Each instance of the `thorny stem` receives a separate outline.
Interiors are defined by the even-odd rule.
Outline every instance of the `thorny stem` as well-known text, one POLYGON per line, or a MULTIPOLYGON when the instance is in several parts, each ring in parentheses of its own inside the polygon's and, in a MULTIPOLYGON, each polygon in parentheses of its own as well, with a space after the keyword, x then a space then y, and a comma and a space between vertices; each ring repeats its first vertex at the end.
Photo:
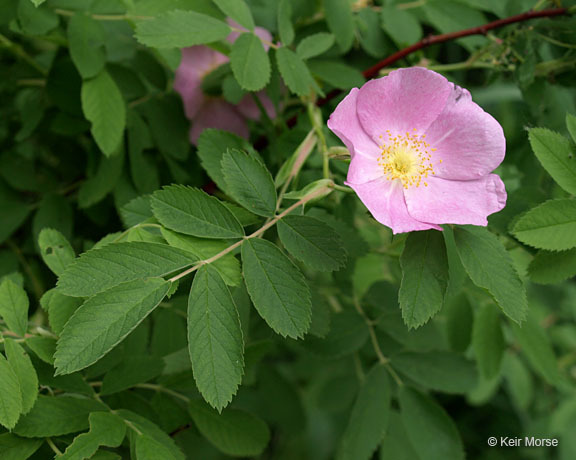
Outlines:
MULTIPOLYGON (((431 35, 410 46, 400 50, 394 53, 363 72, 364 78, 369 79, 377 76, 382 69, 390 66, 394 63, 417 51, 421 50, 435 44, 446 42, 473 35, 486 35, 488 31, 500 28, 510 24, 522 22, 538 18, 551 17, 572 14, 576 13, 576 7, 568 8, 557 8, 538 11, 530 11, 517 15, 501 19, 479 26, 450 33, 437 35, 431 35)), ((325 97, 317 101, 318 106, 324 105, 329 101, 340 94, 342 90, 334 90, 325 97)), ((288 120, 293 124, 296 120, 288 120)))
POLYGON ((317 190, 307 195, 292 205, 265 224, 259 229, 230 246, 219 253, 207 259, 201 261, 192 267, 169 279, 170 282, 174 282, 184 277, 197 270, 203 266, 212 263, 231 252, 242 245, 247 240, 258 237, 288 214, 300 206, 327 192, 325 187, 317 190))

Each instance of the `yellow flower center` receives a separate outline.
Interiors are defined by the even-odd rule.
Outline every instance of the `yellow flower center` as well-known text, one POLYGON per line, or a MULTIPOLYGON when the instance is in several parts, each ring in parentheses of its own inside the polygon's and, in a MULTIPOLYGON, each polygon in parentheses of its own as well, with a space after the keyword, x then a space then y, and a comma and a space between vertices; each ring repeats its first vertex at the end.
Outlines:
MULTIPOLYGON (((407 189, 412 186, 419 187, 422 182, 427 187, 425 179, 431 174, 435 174, 431 160, 432 154, 436 149, 431 147, 425 140, 425 135, 418 135, 415 128, 412 133, 408 132, 401 134, 394 135, 387 129, 387 141, 381 145, 382 152, 378 160, 378 165, 383 169, 385 177, 389 180, 400 180, 404 188, 407 189)), ((380 140, 384 137, 380 135, 380 140)), ((439 164, 443 161, 439 159, 439 164)))

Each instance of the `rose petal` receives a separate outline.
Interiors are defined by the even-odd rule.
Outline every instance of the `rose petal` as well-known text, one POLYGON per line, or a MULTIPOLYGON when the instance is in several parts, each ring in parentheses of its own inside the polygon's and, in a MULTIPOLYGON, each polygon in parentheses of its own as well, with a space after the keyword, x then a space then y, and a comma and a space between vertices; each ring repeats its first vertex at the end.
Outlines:
POLYGON ((383 169, 377 162, 377 158, 371 158, 361 155, 353 156, 348 170, 347 179, 347 183, 358 185, 366 183, 384 177, 383 169))
POLYGON ((228 61, 227 57, 205 46, 194 46, 182 49, 182 59, 175 75, 174 88, 182 97, 187 118, 191 119, 195 117, 203 103, 205 98, 201 86, 203 77, 208 73, 223 63, 228 61))
POLYGON ((358 195, 361 200, 366 206, 376 220, 392 229, 394 234, 418 230, 426 230, 431 229, 442 230, 441 227, 414 219, 408 212, 404 197, 404 190, 399 180, 389 181, 385 179, 379 179, 363 184, 353 184, 347 183, 358 195))
MULTIPOLYGON (((252 94, 248 94, 238 103, 237 107, 238 111, 244 116, 249 119, 256 120, 260 119, 261 114, 260 109, 254 100, 252 94)), ((262 91, 255 93, 254 96, 258 97, 268 116, 273 120, 276 116, 276 112, 272 102, 263 89, 262 91)))
POLYGON ((224 100, 218 99, 208 99, 203 105, 193 120, 192 127, 190 134, 190 140, 196 146, 198 138, 204 129, 210 128, 226 130, 245 138, 249 138, 249 130, 245 119, 239 114, 234 106, 224 100))
POLYGON ((354 87, 350 92, 338 105, 330 117, 327 123, 328 127, 339 137, 349 150, 352 157, 356 154, 362 155, 369 158, 377 158, 380 154, 380 149, 376 143, 366 134, 359 121, 357 114, 357 98, 360 90, 354 87))
POLYGON ((427 141, 431 148, 438 149, 432 153, 432 162, 436 176, 448 179, 463 180, 477 179, 490 173, 503 161, 505 153, 505 140, 502 128, 494 118, 473 102, 468 91, 455 86, 450 98, 444 110, 425 132, 427 141))
POLYGON ((451 84, 440 74, 420 67, 395 70, 385 77, 367 82, 359 91, 357 103, 357 111, 361 125, 369 136, 376 141, 389 130, 396 135, 415 130, 420 133, 424 132, 443 110, 451 92, 451 84))
POLYGON ((426 179, 428 186, 410 187, 404 193, 409 214, 415 219, 438 224, 466 224, 487 226, 487 216, 502 209, 506 203, 506 191, 503 183, 497 175, 491 174, 480 179, 469 181, 454 181, 433 177, 426 179))

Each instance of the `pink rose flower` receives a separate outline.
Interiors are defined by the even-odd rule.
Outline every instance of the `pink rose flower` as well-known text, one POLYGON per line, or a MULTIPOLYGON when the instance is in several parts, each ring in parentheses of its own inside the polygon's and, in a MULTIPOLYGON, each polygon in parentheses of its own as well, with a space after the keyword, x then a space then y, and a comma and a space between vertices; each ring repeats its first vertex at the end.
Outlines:
MULTIPOLYGON (((249 138, 249 131, 247 120, 257 120, 260 116, 260 111, 251 94, 246 94, 242 100, 236 105, 231 104, 221 97, 208 96, 202 92, 202 81, 205 76, 221 65, 229 61, 228 57, 206 46, 192 46, 182 50, 182 59, 175 76, 174 88, 182 97, 187 118, 193 122, 190 132, 190 140, 195 146, 202 131, 208 128, 227 130, 245 138, 249 138)), ((275 118, 274 106, 263 90, 255 94, 257 95, 270 118, 275 118)), ((272 38, 271 34, 265 29, 256 26, 254 32, 265 41, 270 42, 272 38)), ((232 43, 238 38, 241 32, 233 31, 228 37, 228 41, 232 43)), ((229 20, 229 24, 236 29, 243 29, 241 26, 229 20)), ((268 45, 264 44, 265 48, 268 49, 268 45)))
POLYGON ((337 107, 328 121, 328 127, 342 140, 349 150, 352 158, 346 182, 357 194, 376 220, 389 227, 396 233, 431 229, 442 230, 440 224, 467 224, 487 226, 487 216, 502 209, 506 202, 506 191, 503 183, 497 175, 491 173, 503 160, 505 153, 505 140, 501 126, 494 118, 473 102, 468 91, 453 84, 440 74, 424 68, 415 67, 397 70, 382 78, 369 81, 359 89, 355 87, 337 107))

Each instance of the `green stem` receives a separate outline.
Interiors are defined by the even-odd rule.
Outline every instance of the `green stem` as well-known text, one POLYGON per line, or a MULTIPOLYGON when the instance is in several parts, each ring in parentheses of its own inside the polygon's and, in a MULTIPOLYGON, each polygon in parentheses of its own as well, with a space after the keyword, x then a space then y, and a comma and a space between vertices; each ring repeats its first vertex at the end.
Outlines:
POLYGON ((537 34, 539 37, 548 42, 558 46, 567 48, 572 49, 576 49, 576 45, 562 42, 542 34, 537 34))
POLYGON ((57 446, 54 443, 51 438, 45 438, 46 443, 47 443, 54 453, 58 456, 62 456, 63 454, 63 452, 59 450, 57 446))
POLYGON ((395 371, 390 364, 390 360, 383 353, 379 344, 374 326, 374 322, 369 318, 363 309, 359 301, 355 298, 353 302, 356 309, 361 316, 364 320, 368 328, 370 337, 372 344, 374 350, 377 356, 379 363, 384 365, 399 387, 404 385, 401 379, 395 371))
POLYGON ((174 282, 194 272, 203 266, 212 263, 238 248, 247 240, 258 237, 292 211, 319 196, 326 193, 326 189, 331 187, 324 187, 326 188, 321 188, 305 196, 268 222, 267 222, 259 229, 230 246, 219 253, 207 259, 201 261, 192 267, 177 275, 169 279, 170 282, 174 282))
POLYGON ((32 269, 28 263, 23 253, 17 245, 13 241, 9 239, 6 243, 10 249, 14 252, 29 277, 31 281, 35 296, 37 299, 39 301, 43 294, 44 290, 42 283, 40 281, 35 275, 32 269))
MULTIPOLYGON (((150 20, 155 18, 151 16, 136 16, 125 14, 92 14, 89 16, 96 20, 105 21, 113 21, 136 20, 150 20)), ((78 13, 72 10, 60 9, 53 9, 56 14, 69 17, 77 14, 78 13)))
POLYGON ((315 131, 318 138, 319 143, 321 152, 323 156, 323 177, 326 179, 330 179, 331 173, 330 174, 329 157, 330 159, 329 151, 324 134, 323 130, 323 126, 320 109, 312 102, 308 102, 308 112, 311 123, 315 131))
POLYGON ((355 193, 353 189, 349 187, 345 186, 337 185, 339 184, 335 184, 331 187, 338 191, 340 191, 346 193, 355 193))
POLYGON ((190 398, 184 395, 161 385, 155 384, 151 384, 143 383, 141 384, 137 384, 133 387, 138 388, 152 390, 170 395, 179 399, 187 403, 190 403, 190 398))
POLYGON ((6 48, 15 56, 20 58, 44 76, 47 76, 48 72, 33 59, 20 45, 13 42, 1 33, 0 35, 0 45, 6 48))

